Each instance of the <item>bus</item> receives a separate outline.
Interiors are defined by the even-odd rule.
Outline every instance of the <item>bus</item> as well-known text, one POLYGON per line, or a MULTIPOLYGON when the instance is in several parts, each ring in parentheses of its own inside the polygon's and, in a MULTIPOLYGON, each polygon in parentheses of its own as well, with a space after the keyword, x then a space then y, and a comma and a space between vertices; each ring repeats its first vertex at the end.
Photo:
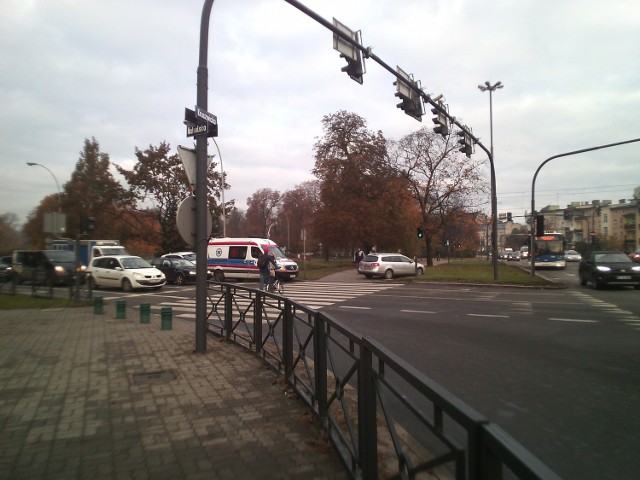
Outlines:
POLYGON ((556 232, 549 232, 539 236, 534 236, 534 243, 532 257, 532 261, 534 261, 535 268, 553 268, 564 269, 566 265, 564 254, 565 248, 565 242, 564 235, 556 232))

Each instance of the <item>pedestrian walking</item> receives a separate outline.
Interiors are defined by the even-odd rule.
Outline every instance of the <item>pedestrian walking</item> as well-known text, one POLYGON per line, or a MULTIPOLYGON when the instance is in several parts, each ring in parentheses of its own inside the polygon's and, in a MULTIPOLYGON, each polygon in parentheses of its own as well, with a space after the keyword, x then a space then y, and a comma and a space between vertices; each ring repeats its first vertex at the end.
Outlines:
POLYGON ((363 250, 359 247, 354 256, 354 261, 356 266, 356 270, 358 270, 359 266, 359 263, 363 260, 365 255, 363 250))
POLYGON ((275 268, 276 265, 274 257, 269 255, 269 252, 267 248, 265 248, 263 253, 259 257, 257 262, 260 272, 259 289, 264 291, 265 285, 269 285, 271 281, 271 264, 275 268))

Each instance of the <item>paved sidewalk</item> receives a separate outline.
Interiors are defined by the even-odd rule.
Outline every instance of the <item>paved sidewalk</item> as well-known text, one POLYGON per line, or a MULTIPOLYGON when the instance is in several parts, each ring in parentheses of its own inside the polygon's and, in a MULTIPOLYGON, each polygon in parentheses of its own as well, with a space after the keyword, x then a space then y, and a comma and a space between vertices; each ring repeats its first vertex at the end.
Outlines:
POLYGON ((137 311, 127 309, 127 319, 115 319, 112 310, 106 306, 104 315, 94 315, 92 308, 37 310, 0 310, 0 479, 288 479, 332 479, 349 478, 347 472, 330 444, 325 440, 305 405, 288 391, 283 380, 256 356, 230 343, 208 336, 207 354, 193 354, 195 343, 194 323, 173 319, 173 330, 161 330, 159 316, 151 315, 151 324, 140 324, 137 311))

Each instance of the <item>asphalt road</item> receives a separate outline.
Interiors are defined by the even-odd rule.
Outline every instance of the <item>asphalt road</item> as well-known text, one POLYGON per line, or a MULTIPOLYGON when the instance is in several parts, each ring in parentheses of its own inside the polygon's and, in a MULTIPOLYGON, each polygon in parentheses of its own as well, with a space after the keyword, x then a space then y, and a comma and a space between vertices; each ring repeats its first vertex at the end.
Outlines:
MULTIPOLYGON (((640 436, 640 414, 640 292, 628 288, 597 291, 579 286, 576 276, 566 289, 555 290, 407 285, 329 307, 330 313, 357 331, 375 338, 412 365, 504 429, 564 478, 597 479, 639 478, 640 470, 640 436)), ((576 266, 570 265, 566 271, 543 273, 571 280, 576 266)))

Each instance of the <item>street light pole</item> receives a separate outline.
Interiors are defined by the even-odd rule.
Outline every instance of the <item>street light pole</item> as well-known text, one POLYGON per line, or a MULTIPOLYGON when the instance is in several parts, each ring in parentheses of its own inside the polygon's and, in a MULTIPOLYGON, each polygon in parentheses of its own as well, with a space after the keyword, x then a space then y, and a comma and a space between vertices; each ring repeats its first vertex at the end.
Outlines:
POLYGON ((218 156, 220 160, 221 174, 221 179, 220 183, 221 193, 222 208, 223 226, 223 237, 227 238, 226 237, 226 213, 224 187, 224 172, 222 158, 220 150, 215 138, 216 137, 211 137, 214 143, 218 152, 218 156))
POLYGON ((27 162, 28 167, 29 166, 39 166, 43 168, 49 172, 52 176, 55 182, 58 194, 58 213, 62 213, 61 206, 61 193, 58 181, 57 179, 51 170, 45 166, 41 164, 32 162, 27 162))
POLYGON ((493 91, 503 88, 503 84, 499 81, 493 85, 487 80, 484 85, 479 85, 478 87, 482 92, 489 91, 490 101, 490 146, 491 168, 491 194, 492 226, 492 260, 494 281, 498 279, 497 254, 497 196, 495 174, 494 149, 493 146, 493 134, 492 95, 493 91))

